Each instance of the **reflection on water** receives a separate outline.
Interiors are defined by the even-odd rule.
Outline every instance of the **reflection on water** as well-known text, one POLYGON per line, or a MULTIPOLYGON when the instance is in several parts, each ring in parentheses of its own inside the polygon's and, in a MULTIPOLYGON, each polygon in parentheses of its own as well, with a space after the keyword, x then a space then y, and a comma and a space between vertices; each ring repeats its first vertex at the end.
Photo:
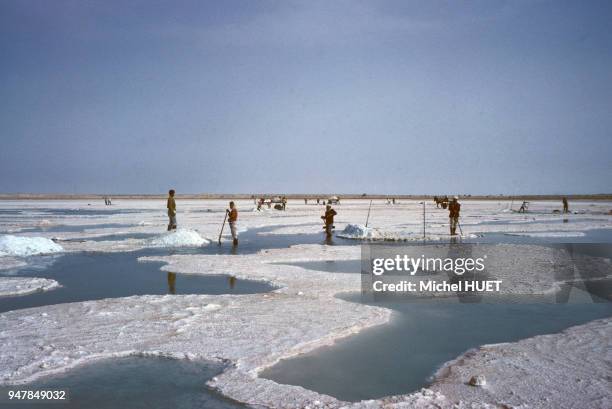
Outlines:
POLYGON ((189 294, 246 294, 268 292, 275 288, 265 282, 250 280, 230 280, 224 275, 177 274, 172 272, 168 273, 160 270, 163 263, 153 262, 138 262, 137 257, 156 254, 153 250, 129 253, 67 253, 60 256, 48 257, 36 257, 39 261, 50 260, 46 263, 40 263, 44 268, 30 266, 13 272, 1 271, 0 276, 9 274, 20 276, 49 278, 58 281, 62 287, 50 291, 15 297, 0 297, 0 312, 39 306, 63 303, 140 295, 189 294))
POLYGON ((176 273, 168 272, 167 276, 168 286, 168 290, 170 294, 176 294, 176 286, 175 288, 176 280, 176 273))

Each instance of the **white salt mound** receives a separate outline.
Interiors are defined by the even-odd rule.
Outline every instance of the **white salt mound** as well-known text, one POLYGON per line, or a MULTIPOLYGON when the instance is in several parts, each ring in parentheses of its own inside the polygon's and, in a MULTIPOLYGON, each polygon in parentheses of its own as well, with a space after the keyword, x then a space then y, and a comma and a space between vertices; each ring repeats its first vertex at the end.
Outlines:
POLYGON ((60 286, 58 282, 51 279, 27 277, 0 277, 0 296, 8 296, 25 295, 37 292, 46 291, 56 288, 60 286))
POLYGON ((199 235, 199 233, 193 230, 187 229, 178 229, 178 230, 166 233, 163 234, 150 240, 148 244, 152 247, 196 247, 208 244, 209 241, 199 235))
POLYGON ((55 253, 62 252, 63 248, 59 245, 48 238, 38 237, 22 237, 11 235, 2 235, 0 238, 0 257, 11 256, 25 257, 33 255, 55 253))
POLYGON ((348 224, 343 231, 336 235, 340 237, 352 239, 378 239, 382 237, 380 233, 376 230, 363 225, 353 224, 348 224))

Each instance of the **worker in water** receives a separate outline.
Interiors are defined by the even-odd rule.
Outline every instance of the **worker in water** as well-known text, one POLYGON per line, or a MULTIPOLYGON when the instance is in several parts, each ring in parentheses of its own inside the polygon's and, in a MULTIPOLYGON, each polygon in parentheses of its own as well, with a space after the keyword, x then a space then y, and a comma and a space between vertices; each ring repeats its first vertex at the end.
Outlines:
POLYGON ((563 197, 562 199, 563 207, 563 213, 568 213, 569 211, 568 201, 567 197, 563 197))
POLYGON ((173 189, 169 190, 169 195, 167 201, 168 216, 169 218, 168 231, 172 230, 176 230, 177 226, 176 215, 176 205, 174 197, 175 195, 175 191, 176 190, 173 189))
POLYGON ((329 239, 332 235, 332 230, 334 227, 333 225, 334 221, 334 217, 338 213, 332 208, 331 204, 327 204, 326 207, 325 215, 320 218, 324 220, 324 228, 326 232, 326 235, 329 239))
POLYGON ((227 209, 228 220, 233 241, 234 246, 238 245, 238 235, 237 226, 238 212, 234 202, 230 200, 229 205, 229 209, 227 209))
POLYGON ((450 232, 452 236, 456 235, 456 229, 459 222, 460 210, 461 206, 458 201, 458 197, 455 195, 448 205, 449 210, 450 232))

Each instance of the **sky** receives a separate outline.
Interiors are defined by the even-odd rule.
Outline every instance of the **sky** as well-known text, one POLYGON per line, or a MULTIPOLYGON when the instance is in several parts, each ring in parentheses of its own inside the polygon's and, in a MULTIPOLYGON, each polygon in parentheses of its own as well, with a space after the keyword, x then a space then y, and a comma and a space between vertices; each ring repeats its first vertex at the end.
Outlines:
POLYGON ((0 193, 163 193, 174 187, 178 193, 251 193, 504 194, 612 193, 612 1, 494 1, 328 1, 169 1, 1 0, 0 9, 0 193))

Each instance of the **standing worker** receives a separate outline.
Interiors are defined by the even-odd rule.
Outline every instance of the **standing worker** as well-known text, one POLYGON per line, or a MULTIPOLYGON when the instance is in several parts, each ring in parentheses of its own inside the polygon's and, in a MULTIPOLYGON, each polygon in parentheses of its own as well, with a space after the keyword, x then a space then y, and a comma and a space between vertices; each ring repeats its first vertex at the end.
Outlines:
POLYGON ((327 238, 331 238, 332 234, 333 225, 334 221, 334 216, 338 214, 337 213, 332 207, 329 203, 326 207, 325 215, 320 218, 324 220, 325 225, 324 226, 326 233, 327 238))
POLYGON ((176 212, 176 205, 174 197, 175 193, 175 190, 171 189, 170 191, 169 189, 169 195, 167 201, 168 216, 169 218, 168 231, 177 229, 176 212))
POLYGON ((228 215, 228 220, 233 241, 234 246, 238 245, 238 237, 237 226, 238 212, 233 201, 229 201, 229 209, 226 210, 228 215))
POLYGON ((449 210, 450 228, 450 233, 452 236, 456 235, 456 230, 459 220, 460 210, 461 206, 458 200, 458 196, 454 196, 452 200, 448 206, 449 210))
POLYGON ((569 209, 567 197, 563 197, 562 199, 563 207, 563 213, 568 213, 569 211, 569 209))

